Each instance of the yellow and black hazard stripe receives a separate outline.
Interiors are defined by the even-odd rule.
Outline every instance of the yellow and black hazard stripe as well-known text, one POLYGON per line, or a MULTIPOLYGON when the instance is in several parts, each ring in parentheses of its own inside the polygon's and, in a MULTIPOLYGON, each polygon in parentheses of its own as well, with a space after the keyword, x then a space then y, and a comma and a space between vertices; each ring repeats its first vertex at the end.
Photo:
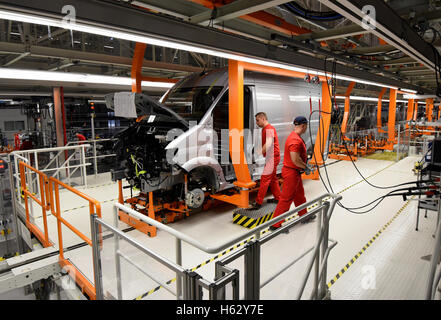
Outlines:
MULTIPOLYGON (((77 207, 76 207, 64 210, 64 211, 61 212, 63 213, 73 211, 83 208, 89 207, 89 205, 85 205, 77 207)), ((101 201, 100 202, 100 203, 104 203, 111 202, 118 200, 118 198, 114 199, 107 200, 101 201)))
MULTIPOLYGON (((227 254, 232 251, 238 248, 239 247, 244 245, 250 241, 255 237, 253 235, 251 238, 233 246, 230 248, 198 265, 191 269, 189 270, 194 271, 195 271, 200 268, 227 254)), ((159 290, 163 286, 159 286, 139 296, 132 300, 139 300, 159 290)), ((176 281, 176 277, 166 282, 166 284, 170 284, 175 281, 176 281)), ((265 233, 266 231, 262 232, 265 233)))
MULTIPOLYGON (((256 219, 235 212, 233 215, 233 223, 234 223, 247 228, 252 229, 272 219, 274 212, 269 213, 260 218, 256 219)), ((363 182, 365 180, 361 180, 345 188, 336 194, 340 194, 363 182)), ((372 174, 365 179, 367 179, 372 177, 385 170, 396 163, 392 163, 384 168, 372 174)), ((308 211, 318 206, 318 203, 307 208, 308 211)), ((331 198, 327 197, 322 200, 327 201, 331 198)), ((296 217, 297 215, 293 216, 296 217)), ((290 218, 286 219, 289 220, 290 218)))
POLYGON ((264 223, 272 219, 273 217, 273 212, 271 212, 257 219, 242 215, 238 213, 233 213, 233 223, 234 223, 247 228, 252 229, 259 225, 264 223))
MULTIPOLYGON (((13 255, 9 256, 6 256, 0 257, 0 261, 3 261, 12 257, 13 257, 13 255)), ((19 254, 17 251, 14 256, 20 256, 19 255, 19 254)))
MULTIPOLYGON (((163 287, 164 286, 159 286, 147 292, 142 295, 141 295, 134 299, 132 300, 140 300, 149 295, 157 291, 163 287)), ((176 278, 172 279, 166 282, 167 285, 171 284, 172 282, 176 281, 176 278)))
POLYGON ((116 184, 113 182, 109 183, 93 186, 87 186, 87 189, 91 189, 101 187, 116 184))
POLYGON ((329 289, 355 262, 372 244, 386 229, 403 211, 409 204, 410 202, 414 197, 414 196, 404 204, 392 218, 392 219, 387 222, 362 248, 334 277, 327 285, 329 289))
MULTIPOLYGON (((248 239, 211 258, 203 262, 195 267, 190 270, 194 271, 208 264, 243 245, 254 239, 254 235, 248 239)), ((272 219, 273 212, 256 220, 256 223, 253 228, 263 223, 272 219), (272 217, 264 221, 263 221, 265 217, 270 216, 272 217)), ((159 286, 155 288, 132 300, 139 300, 153 293, 158 291, 163 286, 159 286)), ((364 179, 346 188, 339 192, 339 194, 364 181, 364 179)), ((393 164, 389 165, 375 173, 366 178, 369 178, 388 168, 395 163, 391 163, 393 164)), ((287 222, 298 217, 298 213, 285 219, 287 222)), ((240 219, 240 217, 244 218, 248 218, 250 217, 241 216, 240 214, 236 214, 232 219, 240 219)), ((320 205, 317 203, 307 208, 308 211, 320 205)), ((166 282, 168 284, 172 283, 172 282, 176 281, 176 277, 166 282)), ((269 230, 268 229, 261 231, 261 235, 265 234, 269 230)), ((244 220, 240 223, 243 225, 249 221, 244 220)), ((322 200, 326 201, 331 198, 327 197, 322 200)), ((327 287, 330 287, 329 283, 327 287)), ((401 211, 404 209, 402 207, 401 211)), ((250 222, 248 225, 252 223, 250 222)))
MULTIPOLYGON (((345 188, 336 194, 340 194, 357 185, 365 181, 364 179, 363 179, 345 188)), ((372 177, 387 169, 393 165, 396 164, 394 163, 396 162, 392 163, 380 170, 372 174, 365 178, 367 179, 372 177)))

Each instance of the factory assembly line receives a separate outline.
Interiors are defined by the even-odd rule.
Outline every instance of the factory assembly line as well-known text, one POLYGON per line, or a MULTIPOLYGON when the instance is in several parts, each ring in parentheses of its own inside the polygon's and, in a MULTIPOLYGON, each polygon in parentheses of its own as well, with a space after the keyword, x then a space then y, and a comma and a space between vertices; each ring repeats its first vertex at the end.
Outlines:
MULTIPOLYGON (((38 44, 70 35, 70 46, 83 45, 81 59, 61 48, 56 54, 69 56, 41 74, 21 74, 17 69, 5 78, 12 85, 53 86, 51 95, 24 93, 0 104, 12 112, 0 129, 1 222, 0 299, 117 300, 280 300, 440 299, 441 211, 441 115, 439 90, 423 80, 405 79, 408 73, 428 68, 439 76, 439 54, 433 45, 438 36, 435 27, 406 29, 409 40, 420 50, 410 51, 386 17, 399 19, 400 5, 373 1, 379 10, 377 29, 363 26, 364 1, 318 1, 309 11, 296 1, 258 1, 252 5, 245 1, 178 0, 173 8, 155 1, 57 1, 53 6, 25 1, 0 1, 0 35, 3 42, 3 20, 21 26, 31 27, 36 35, 28 54, 14 58, 6 57, 3 69, 22 60, 48 58, 38 44), (116 38, 121 56, 86 52, 86 34, 106 39, 104 50, 114 50, 116 38), (269 22, 289 14, 314 24, 315 32, 289 23, 269 22), (88 72, 103 59, 108 59, 101 78, 93 80, 88 72), (341 19, 354 22, 343 27, 327 25, 341 19), (403 73, 382 65, 396 60, 403 73), (369 34, 373 39, 380 44, 372 48, 364 44, 369 34), (84 74, 59 71, 83 68, 84 74), (427 41, 427 31, 433 29, 433 42, 427 41), (267 190, 263 202, 258 190, 267 190), (108 18, 118 12, 119 20, 108 18)), ((179 314, 196 312, 183 306, 179 314)), ((5 50, 15 50, 12 41, 5 50)))

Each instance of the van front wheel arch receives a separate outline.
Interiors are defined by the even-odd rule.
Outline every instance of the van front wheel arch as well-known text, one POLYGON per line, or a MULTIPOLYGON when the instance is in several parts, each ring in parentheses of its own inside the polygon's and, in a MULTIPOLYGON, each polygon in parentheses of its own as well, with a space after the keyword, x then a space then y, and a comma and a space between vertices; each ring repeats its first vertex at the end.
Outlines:
POLYGON ((205 189, 209 192, 213 194, 217 192, 220 188, 216 173, 214 169, 208 166, 202 166, 192 169, 188 174, 188 190, 192 190, 196 188, 205 189))

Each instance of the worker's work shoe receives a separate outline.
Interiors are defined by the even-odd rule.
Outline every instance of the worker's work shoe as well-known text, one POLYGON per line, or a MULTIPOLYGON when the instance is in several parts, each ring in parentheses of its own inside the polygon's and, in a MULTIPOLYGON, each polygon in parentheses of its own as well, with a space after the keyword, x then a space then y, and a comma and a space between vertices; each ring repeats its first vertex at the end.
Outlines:
POLYGON ((302 221, 301 223, 304 224, 311 222, 316 218, 316 217, 315 213, 314 215, 310 216, 302 221))
POLYGON ((262 206, 263 205, 256 202, 253 202, 250 207, 249 209, 253 210, 257 210, 261 208, 262 206))
MULTIPOLYGON (((270 231, 274 231, 279 229, 283 226, 279 225, 281 226, 270 226, 269 229, 270 231)), ((289 229, 284 229, 286 230, 282 231, 282 233, 289 233, 289 229)))

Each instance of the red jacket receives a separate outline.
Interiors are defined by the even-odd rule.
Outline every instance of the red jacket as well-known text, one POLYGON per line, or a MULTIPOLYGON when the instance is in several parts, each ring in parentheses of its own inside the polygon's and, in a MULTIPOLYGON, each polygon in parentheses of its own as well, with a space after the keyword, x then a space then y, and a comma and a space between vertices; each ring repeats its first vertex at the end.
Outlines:
MULTIPOLYGON (((262 146, 265 145, 267 135, 274 138, 273 143, 273 144, 269 150, 271 155, 273 149, 274 151, 274 157, 279 159, 280 155, 280 151, 278 138, 276 130, 271 124, 267 124, 262 130, 262 146)), ((263 156, 267 157, 266 156, 266 152, 263 152, 263 156)))
POLYGON ((307 154, 306 145, 302 138, 294 131, 292 131, 290 135, 289 135, 285 144, 284 157, 284 161, 283 163, 285 167, 287 167, 297 169, 302 169, 297 166, 293 163, 291 159, 290 152, 295 152, 299 153, 302 160, 306 163, 307 159, 307 154))

